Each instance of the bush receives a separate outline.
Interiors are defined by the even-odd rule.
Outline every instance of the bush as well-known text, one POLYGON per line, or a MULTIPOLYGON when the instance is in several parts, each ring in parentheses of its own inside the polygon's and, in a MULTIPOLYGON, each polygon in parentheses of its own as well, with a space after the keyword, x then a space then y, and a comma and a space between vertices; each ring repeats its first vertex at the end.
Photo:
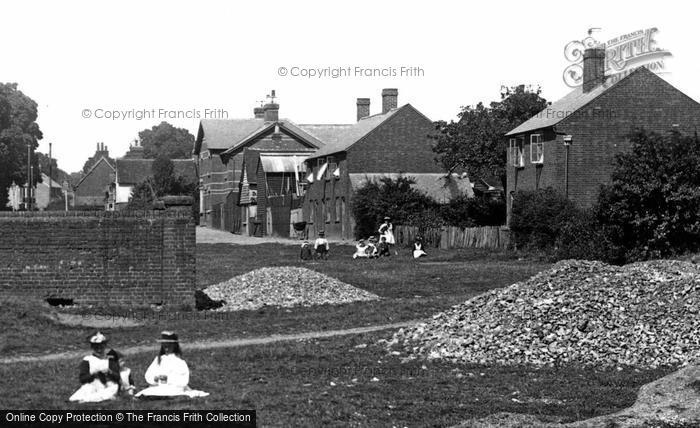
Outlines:
POLYGON ((503 199, 495 199, 483 197, 476 197, 468 198, 465 194, 452 200, 447 204, 441 207, 440 214, 445 224, 462 228, 485 226, 500 226, 506 223, 506 206, 503 199))
POLYGON ((684 136, 675 131, 665 136, 638 130, 631 135, 632 146, 631 151, 617 156, 611 184, 601 188, 596 209, 597 220, 610 231, 610 236, 614 244, 622 248, 628 261, 663 257, 700 250, 700 142, 697 137, 684 136))
POLYGON ((573 215, 562 224, 556 239, 552 255, 556 260, 569 259, 592 260, 599 260, 614 264, 624 264, 624 253, 621 248, 613 243, 611 237, 611 231, 597 222, 595 215, 591 210, 575 210, 573 215))
POLYGON ((514 196, 510 222, 511 238, 516 248, 528 250, 540 250, 549 251, 553 249, 560 232, 569 219, 578 214, 577 210, 573 203, 558 192, 551 188, 534 191, 518 191, 514 196))

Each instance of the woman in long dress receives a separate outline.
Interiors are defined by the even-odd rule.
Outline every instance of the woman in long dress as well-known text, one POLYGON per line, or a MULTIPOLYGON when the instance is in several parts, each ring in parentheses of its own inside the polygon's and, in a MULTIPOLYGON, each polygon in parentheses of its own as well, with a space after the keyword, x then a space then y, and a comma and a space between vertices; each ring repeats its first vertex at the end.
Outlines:
POLYGON ((393 232, 393 225, 389 216, 384 217, 384 221, 380 226, 378 231, 380 234, 380 241, 382 236, 386 239, 386 243, 391 247, 391 246, 395 245, 395 240, 393 232))
POLYGON ((120 377, 118 363, 109 357, 105 352, 108 339, 104 334, 98 332, 88 338, 92 350, 91 354, 82 359, 79 369, 79 379, 82 385, 69 399, 69 401, 82 403, 95 402, 99 402, 116 398, 119 390, 119 385, 120 377))
POLYGON ((161 335, 160 343, 161 347, 159 354, 148 368, 145 374, 146 381, 150 386, 136 394, 136 397, 164 398, 181 396, 194 397, 201 397, 208 396, 208 393, 189 388, 189 369, 185 361, 182 356, 177 334, 165 330, 161 335))

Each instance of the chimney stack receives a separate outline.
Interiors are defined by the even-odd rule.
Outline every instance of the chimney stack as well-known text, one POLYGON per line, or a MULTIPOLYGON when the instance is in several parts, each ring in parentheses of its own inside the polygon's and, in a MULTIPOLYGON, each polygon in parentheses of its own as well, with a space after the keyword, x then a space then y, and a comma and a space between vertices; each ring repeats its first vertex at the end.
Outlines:
POLYGON ((397 108, 398 104, 398 89, 394 88, 387 88, 382 90, 382 115, 393 109, 397 108))
POLYGON ((254 110, 254 118, 259 119, 263 119, 264 117, 264 108, 262 107, 255 107, 254 110))
POLYGON ((357 98, 357 121, 360 121, 361 119, 370 115, 370 99, 368 98, 357 98))
POLYGON ((263 107, 264 111, 263 115, 265 122, 277 122, 279 119, 279 104, 273 103, 268 103, 263 107))
POLYGON ((583 61, 583 92, 585 93, 589 92, 600 84, 604 83, 605 77, 605 57, 606 57, 604 45, 599 45, 594 47, 586 49, 584 52, 583 61))

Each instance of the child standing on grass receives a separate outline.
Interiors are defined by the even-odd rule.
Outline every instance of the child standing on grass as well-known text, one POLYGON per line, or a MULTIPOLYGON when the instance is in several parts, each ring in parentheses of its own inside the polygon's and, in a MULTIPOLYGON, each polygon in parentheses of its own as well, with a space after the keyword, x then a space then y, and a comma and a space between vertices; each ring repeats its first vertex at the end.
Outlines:
POLYGON ((423 248, 423 245, 422 238, 419 236, 416 238, 414 243, 413 256, 415 259, 428 255, 424 252, 423 248))
POLYGON ((327 259, 329 251, 329 243, 327 239, 325 239, 325 232, 319 230, 318 237, 315 241, 314 246, 315 253, 317 258, 327 259))
POLYGON ((313 257, 311 246, 310 242, 308 240, 304 240, 304 241, 301 246, 300 255, 300 259, 303 260, 311 260, 313 257))

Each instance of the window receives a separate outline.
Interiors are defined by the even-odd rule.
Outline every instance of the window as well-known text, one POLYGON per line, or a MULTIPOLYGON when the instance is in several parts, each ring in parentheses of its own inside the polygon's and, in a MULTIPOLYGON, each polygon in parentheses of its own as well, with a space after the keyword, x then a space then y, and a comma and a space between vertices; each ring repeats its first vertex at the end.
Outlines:
POLYGON ((330 181, 333 177, 333 173, 336 169, 337 168, 337 164, 335 158, 331 156, 330 155, 327 159, 328 166, 325 172, 325 179, 330 181))
POLYGON ((524 167, 524 161, 523 138, 511 138, 509 141, 509 148, 511 165, 517 167, 524 167))
POLYGON ((542 140, 541 134, 534 134, 530 136, 530 151, 531 163, 539 164, 543 164, 544 156, 544 144, 542 140))
POLYGON ((332 209, 331 206, 331 200, 327 198, 324 202, 324 214, 326 224, 331 222, 332 209))

